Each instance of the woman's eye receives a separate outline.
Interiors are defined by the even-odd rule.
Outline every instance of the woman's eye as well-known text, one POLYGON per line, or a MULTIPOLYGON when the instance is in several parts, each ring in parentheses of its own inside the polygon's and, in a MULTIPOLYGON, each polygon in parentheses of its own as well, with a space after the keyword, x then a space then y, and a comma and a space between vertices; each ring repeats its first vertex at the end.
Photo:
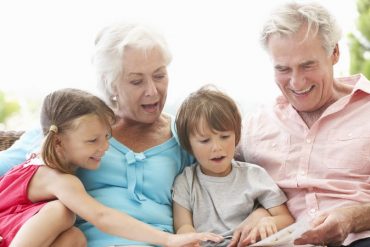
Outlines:
POLYGON ((88 140, 89 143, 93 143, 97 141, 96 137, 95 139, 88 140))
POLYGON ((143 80, 133 80, 129 82, 134 85, 139 85, 142 81, 143 80))
POLYGON ((221 137, 222 139, 226 139, 230 137, 230 135, 222 135, 221 137))
POLYGON ((204 139, 199 141, 201 142, 199 143, 206 143, 210 140, 208 139, 204 139))

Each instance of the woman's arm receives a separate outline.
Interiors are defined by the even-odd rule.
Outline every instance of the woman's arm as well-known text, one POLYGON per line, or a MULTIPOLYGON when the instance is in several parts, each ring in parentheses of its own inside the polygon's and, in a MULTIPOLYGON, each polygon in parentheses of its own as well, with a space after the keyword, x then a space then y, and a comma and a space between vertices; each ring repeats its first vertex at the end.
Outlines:
POLYGON ((193 225, 192 215, 190 211, 180 205, 174 201, 173 204, 173 209, 174 225, 176 233, 180 234, 183 233, 196 232, 193 225))

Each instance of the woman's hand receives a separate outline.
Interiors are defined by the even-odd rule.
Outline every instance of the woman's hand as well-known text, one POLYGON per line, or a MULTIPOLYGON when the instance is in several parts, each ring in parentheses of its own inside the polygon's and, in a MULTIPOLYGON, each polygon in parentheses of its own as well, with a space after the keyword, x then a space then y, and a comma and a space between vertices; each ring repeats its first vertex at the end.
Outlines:
POLYGON ((217 243, 223 240, 223 237, 219 235, 212 233, 186 233, 182 234, 172 234, 168 239, 168 243, 165 245, 168 247, 176 247, 185 246, 189 247, 191 246, 196 247, 200 247, 201 246, 201 242, 210 241, 217 243))

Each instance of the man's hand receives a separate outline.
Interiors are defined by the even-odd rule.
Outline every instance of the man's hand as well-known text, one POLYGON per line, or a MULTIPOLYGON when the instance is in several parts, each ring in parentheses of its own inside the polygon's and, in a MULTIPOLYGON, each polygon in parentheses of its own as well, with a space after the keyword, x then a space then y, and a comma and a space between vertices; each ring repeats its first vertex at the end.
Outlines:
POLYGON ((353 208, 339 208, 323 213, 314 218, 312 222, 311 221, 312 228, 306 232, 299 238, 294 241, 294 244, 299 245, 309 244, 318 245, 323 245, 340 246, 352 230, 353 218, 353 208))

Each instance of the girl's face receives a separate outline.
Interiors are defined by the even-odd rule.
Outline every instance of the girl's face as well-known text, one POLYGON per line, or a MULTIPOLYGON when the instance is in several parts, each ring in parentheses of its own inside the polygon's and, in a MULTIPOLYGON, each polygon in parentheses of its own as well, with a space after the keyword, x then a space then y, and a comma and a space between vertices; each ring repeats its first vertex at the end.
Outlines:
POLYGON ((96 169, 98 168, 102 157, 109 146, 108 140, 110 135, 108 127, 95 115, 89 114, 90 115, 83 116, 77 119, 72 123, 73 127, 60 135, 59 142, 58 144, 61 156, 63 161, 86 169, 96 169))
POLYGON ((160 49, 156 48, 145 50, 130 47, 125 50, 123 61, 123 67, 124 69, 121 77, 116 84, 113 91, 117 94, 118 108, 116 113, 119 117, 131 121, 150 124, 156 121, 162 113, 167 96, 168 82, 167 67, 166 60, 160 49))
POLYGON ((202 171, 205 175, 218 177, 222 177, 227 175, 231 172, 232 168, 231 161, 233 159, 235 151, 235 131, 219 131, 210 129, 208 124, 203 121, 200 121, 199 133, 190 134, 189 138, 191 147, 194 155, 200 166, 202 171))

